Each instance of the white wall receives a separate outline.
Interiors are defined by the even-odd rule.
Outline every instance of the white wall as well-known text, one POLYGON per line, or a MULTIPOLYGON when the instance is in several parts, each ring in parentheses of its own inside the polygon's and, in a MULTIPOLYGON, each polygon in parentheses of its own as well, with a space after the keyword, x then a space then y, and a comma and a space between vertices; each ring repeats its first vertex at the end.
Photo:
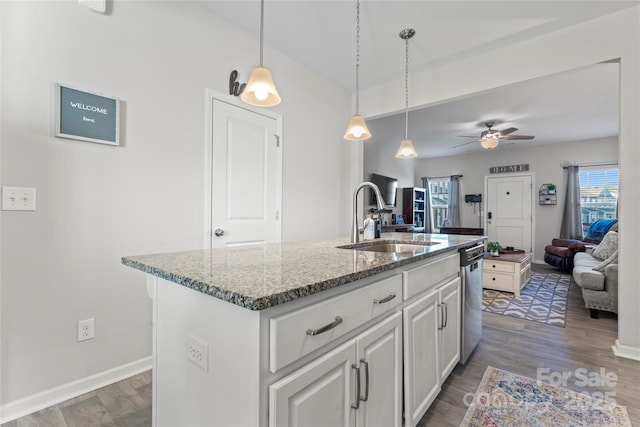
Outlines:
MULTIPOLYGON (((108 15, 95 14, 76 2, 5 2, 1 2, 2 70, 1 185, 35 187, 37 191, 37 212, 1 212, 1 264, 2 306, 0 403, 5 404, 151 355, 151 300, 146 296, 144 274, 120 265, 121 256, 201 248, 203 239, 205 87, 227 94, 229 73, 236 67, 244 80, 258 59, 257 40, 207 12, 198 2, 110 2, 108 15), (112 95, 122 99, 121 148, 53 138, 54 82, 112 95), (95 316, 96 339, 76 344, 76 321, 95 316)), ((348 162, 351 147, 341 139, 349 117, 350 94, 266 46, 264 63, 272 69, 283 103, 274 109, 284 117, 283 240, 309 239, 347 234, 349 201, 344 188, 350 179, 348 162)))
MULTIPOLYGON (((617 162, 617 138, 573 142, 532 147, 506 147, 474 154, 432 159, 421 159, 416 163, 415 172, 416 181, 423 176, 438 177, 460 173, 464 175, 460 182, 462 195, 469 194, 484 193, 484 177, 489 175, 489 168, 493 166, 519 164, 529 164, 529 172, 535 173, 534 192, 534 215, 535 219, 534 254, 534 262, 543 262, 544 246, 550 244, 551 240, 559 235, 564 199, 564 178, 562 164, 566 162, 577 163, 617 162), (555 183, 558 190, 558 206, 542 206, 538 204, 538 187, 544 183, 555 183)), ((461 225, 465 227, 480 227, 478 209, 474 215, 473 205, 464 203, 462 198, 461 205, 461 225)))
MULTIPOLYGON (((615 349, 616 353, 640 359, 640 312, 636 309, 640 304, 640 289, 637 285, 637 270, 638 256, 635 248, 640 236, 640 223, 636 220, 640 207, 640 170, 636 167, 640 162, 640 95, 640 5, 620 12, 608 15, 526 41, 509 45, 488 53, 472 56, 456 62, 436 67, 428 71, 411 76, 415 90, 412 94, 410 108, 426 105, 506 85, 614 59, 620 59, 620 119, 619 154, 621 171, 620 210, 620 228, 626 231, 620 235, 619 292, 619 338, 615 349), (505 64, 504 58, 510 58, 505 64)), ((403 99, 397 88, 400 84, 399 80, 360 93, 361 114, 367 117, 373 117, 403 110, 403 99)))

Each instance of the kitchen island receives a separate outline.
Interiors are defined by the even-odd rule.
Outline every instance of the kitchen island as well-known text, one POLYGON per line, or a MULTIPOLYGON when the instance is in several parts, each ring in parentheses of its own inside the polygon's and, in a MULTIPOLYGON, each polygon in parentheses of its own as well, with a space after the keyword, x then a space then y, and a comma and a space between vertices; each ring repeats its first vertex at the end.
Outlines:
POLYGON ((153 299, 153 425, 257 426, 330 425, 372 425, 401 426, 404 407, 406 425, 415 426, 439 391, 441 385, 460 358, 460 286, 458 249, 482 242, 485 238, 476 236, 385 233, 380 241, 423 245, 416 250, 397 252, 377 252, 340 248, 351 244, 346 239, 276 244, 124 257, 122 263, 147 273, 147 287, 153 299))

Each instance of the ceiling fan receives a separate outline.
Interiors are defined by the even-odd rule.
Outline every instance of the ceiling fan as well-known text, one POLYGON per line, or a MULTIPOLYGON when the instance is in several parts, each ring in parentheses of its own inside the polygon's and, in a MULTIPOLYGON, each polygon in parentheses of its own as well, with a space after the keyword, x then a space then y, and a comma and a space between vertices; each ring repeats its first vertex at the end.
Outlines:
MULTIPOLYGON (((480 142, 483 148, 488 149, 492 149, 498 146, 501 139, 509 140, 529 140, 534 139, 534 136, 524 135, 513 135, 511 134, 519 129, 515 128, 509 128, 501 131, 492 129, 494 122, 486 122, 485 125, 488 129, 482 132, 479 139, 467 143, 459 144, 453 148, 456 148, 476 142, 480 142)), ((473 138, 479 138, 476 136, 466 136, 460 135, 460 137, 473 138)))

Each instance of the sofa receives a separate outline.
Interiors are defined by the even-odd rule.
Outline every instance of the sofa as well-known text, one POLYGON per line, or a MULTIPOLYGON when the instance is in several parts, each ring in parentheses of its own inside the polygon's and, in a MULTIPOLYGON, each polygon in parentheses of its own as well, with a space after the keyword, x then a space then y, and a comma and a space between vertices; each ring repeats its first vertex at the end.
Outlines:
POLYGON ((586 235, 582 240, 570 239, 562 239, 556 238, 552 240, 551 244, 545 247, 544 261, 548 264, 564 271, 571 272, 574 266, 574 257, 576 253, 595 248, 601 241, 608 231, 617 231, 617 219, 601 219, 594 222, 589 228, 586 235))
POLYGON ((573 270, 572 274, 575 282, 581 287, 585 305, 590 311, 591 317, 597 319, 600 311, 605 311, 617 313, 618 305, 618 233, 610 230, 597 247, 580 252, 575 253, 573 260, 573 270))

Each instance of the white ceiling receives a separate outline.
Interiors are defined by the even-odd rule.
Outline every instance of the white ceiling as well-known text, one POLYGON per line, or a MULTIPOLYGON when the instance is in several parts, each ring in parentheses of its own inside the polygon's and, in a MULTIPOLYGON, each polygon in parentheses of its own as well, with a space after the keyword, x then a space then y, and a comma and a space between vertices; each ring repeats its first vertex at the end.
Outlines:
MULTIPOLYGON (((361 0, 360 85, 361 90, 404 77, 405 45, 398 35, 403 28, 415 28, 416 34, 410 42, 410 68, 413 73, 467 56, 488 51, 639 4, 639 0, 615 1, 523 1, 519 0, 485 1, 437 1, 361 0)), ((498 130, 513 126, 520 130, 514 134, 536 135, 535 139, 500 148, 507 149, 523 144, 539 144, 595 138, 617 135, 618 113, 618 77, 616 64, 605 64, 569 74, 560 75, 503 88, 484 94, 430 107, 410 114, 409 131, 420 157, 436 157, 471 152, 479 149, 477 143, 454 149, 454 145, 473 140, 457 137, 481 133, 484 121, 495 121, 498 130)), ((265 0, 264 42, 348 90, 354 91, 355 82, 355 0, 265 0)), ((256 0, 210 0, 202 3, 212 12, 251 34, 259 37, 260 2, 256 0)), ((370 124, 375 142, 398 141, 404 137, 404 116, 373 119, 370 124)), ((268 50, 263 63, 269 68, 268 50)))

